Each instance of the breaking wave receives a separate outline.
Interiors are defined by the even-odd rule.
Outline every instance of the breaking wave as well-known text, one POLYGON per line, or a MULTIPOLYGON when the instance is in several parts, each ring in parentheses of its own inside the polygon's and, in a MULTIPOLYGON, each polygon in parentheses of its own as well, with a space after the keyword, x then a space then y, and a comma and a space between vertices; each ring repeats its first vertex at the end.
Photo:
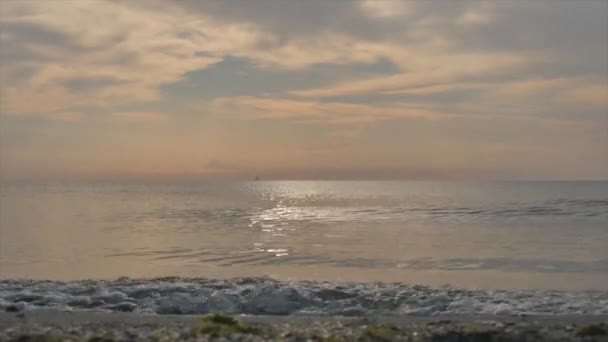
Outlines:
POLYGON ((92 280, 67 282, 24 280, 0 280, 0 309, 10 311, 45 309, 66 310, 122 311, 156 314, 201 314, 213 312, 278 315, 343 315, 348 316, 373 315, 488 314, 503 315, 536 314, 551 315, 564 314, 608 314, 608 291, 499 290, 467 289, 448 287, 431 287, 398 283, 346 283, 324 282, 283 282, 268 278, 241 278, 228 280, 172 277, 153 279, 139 279, 121 278, 114 281, 92 280))

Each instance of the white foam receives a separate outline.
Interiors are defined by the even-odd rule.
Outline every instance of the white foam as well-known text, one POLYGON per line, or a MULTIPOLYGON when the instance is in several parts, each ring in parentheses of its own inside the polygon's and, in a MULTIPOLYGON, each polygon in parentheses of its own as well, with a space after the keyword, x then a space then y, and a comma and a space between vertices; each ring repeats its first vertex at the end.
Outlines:
POLYGON ((493 290, 467 289, 400 284, 302 282, 281 282, 267 278, 245 278, 225 280, 173 278, 149 279, 134 279, 122 278, 115 281, 82 281, 64 282, 21 280, 0 280, 0 309, 24 310, 47 309, 72 310, 125 311, 165 314, 199 314, 213 312, 264 314, 366 315, 370 314, 393 315, 481 314, 506 315, 529 314, 608 314, 608 291, 493 290))

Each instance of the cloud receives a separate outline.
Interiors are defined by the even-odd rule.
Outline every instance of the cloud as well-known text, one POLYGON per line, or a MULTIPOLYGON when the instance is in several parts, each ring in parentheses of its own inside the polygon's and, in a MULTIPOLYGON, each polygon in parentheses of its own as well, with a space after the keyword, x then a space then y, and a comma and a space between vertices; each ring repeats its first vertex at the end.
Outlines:
POLYGON ((423 96, 441 94, 464 90, 480 90, 485 89, 493 83, 487 82, 457 82, 455 83, 443 83, 411 87, 403 89, 383 91, 383 94, 390 95, 419 95, 423 96))
POLYGON ((606 83, 602 83, 583 86, 566 91, 564 95, 564 100, 574 104, 593 107, 597 107, 606 111, 608 111, 608 80, 606 83))
MULTIPOLYGON (((242 107, 256 113, 256 117, 283 119, 287 117, 332 122, 383 120, 387 117, 402 117, 394 111, 403 111, 403 105, 414 99, 434 111, 447 98, 446 94, 475 93, 476 99, 520 98, 544 92, 555 92, 571 105, 600 107, 604 104, 602 87, 593 85, 588 76, 564 72, 569 62, 560 51, 545 51, 542 44, 530 45, 511 35, 505 36, 498 30, 508 23, 534 19, 546 20, 536 6, 505 3, 464 3, 410 2, 391 0, 365 0, 349 3, 325 1, 285 7, 286 18, 276 18, 277 8, 272 0, 254 5, 233 6, 221 1, 202 2, 183 0, 167 2, 85 0, 76 2, 12 1, 3 3, 2 27, 3 91, 2 111, 14 115, 35 116, 82 112, 83 108, 101 109, 109 113, 153 102, 160 103, 166 100, 162 86, 182 81, 192 72, 208 68, 230 57, 242 59, 262 72, 280 69, 285 72, 311 70, 317 66, 373 64, 383 60, 399 72, 388 76, 353 75, 346 80, 309 89, 288 89, 270 99, 240 97, 230 99, 219 93, 214 108, 242 107), (354 97, 374 98, 376 107, 391 115, 368 115, 371 110, 354 97), (299 9, 311 17, 326 19, 312 24, 300 17, 299 9), (522 6, 532 14, 524 20, 513 15, 522 15, 522 6), (259 113, 256 106, 275 110, 268 114, 259 113), (488 45, 499 38, 506 44, 488 45), (350 118, 344 112, 348 110, 355 112, 350 118), (481 44, 469 42, 475 36, 481 44), (408 20, 384 20, 404 17, 408 20), (489 40, 486 31, 495 34, 489 40)), ((404 112, 413 113, 411 103, 404 112)), ((553 17, 562 12, 551 9, 553 17)))
POLYGON ((205 169, 209 170, 218 171, 228 171, 235 170, 237 166, 233 164, 222 160, 216 159, 210 159, 205 165, 205 169))
POLYGON ((107 106, 162 101, 161 86, 179 81, 188 72, 204 69, 230 56, 243 58, 262 68, 299 69, 322 63, 344 64, 355 63, 375 63, 389 52, 383 43, 358 40, 347 34, 329 31, 321 35, 293 37, 286 40, 279 39, 278 33, 265 31, 260 25, 245 21, 235 22, 199 13, 190 13, 184 8, 166 3, 123 2, 88 0, 75 2, 52 2, 14 1, 3 3, 3 14, 0 20, 3 30, 4 63, 9 71, 3 81, 5 93, 11 112, 18 115, 41 110, 32 107, 32 102, 48 104, 49 109, 71 110, 75 106, 107 106))
POLYGON ((111 113, 107 120, 108 122, 125 124, 128 123, 154 123, 163 122, 169 120, 170 116, 164 113, 154 112, 118 112, 114 113, 111 113))
POLYGON ((57 112, 45 117, 54 120, 71 122, 80 121, 84 117, 84 113, 78 112, 57 112))
POLYGON ((221 115, 239 119, 252 120, 285 120, 301 122, 323 123, 343 125, 362 124, 390 120, 438 120, 445 117, 422 106, 394 103, 396 104, 369 105, 335 102, 325 102, 276 98, 242 96, 236 97, 221 98, 214 100, 211 106, 213 112, 217 115, 221 115))
POLYGON ((457 24, 465 26, 476 26, 488 24, 492 21, 492 16, 493 4, 488 1, 482 1, 470 7, 465 10, 456 20, 457 24))
POLYGON ((369 15, 376 18, 384 18, 399 17, 404 15, 408 13, 409 7, 414 4, 412 2, 408 3, 402 0, 363 0, 359 2, 359 8, 364 14, 369 15))
POLYGON ((608 106, 608 82, 588 77, 573 77, 571 78, 536 78, 519 80, 497 84, 494 87, 493 94, 497 96, 507 96, 511 97, 528 98, 542 94, 552 95, 552 101, 558 105, 568 105, 571 107, 582 109, 606 109, 608 106))
MULTIPOLYGON (((254 28, 244 24, 221 24, 211 18, 191 16, 175 7, 136 6, 136 2, 126 3, 93 0, 73 2, 51 2, 13 1, 3 4, 2 24, 8 31, 3 36, 3 45, 17 55, 5 61, 7 69, 28 68, 29 72, 26 78, 3 79, 4 87, 11 111, 17 114, 33 111, 29 99, 50 98, 51 107, 68 108, 74 104, 102 105, 156 101, 161 98, 159 89, 161 85, 177 81, 187 72, 204 68, 220 61, 226 52, 246 49, 256 44, 264 36, 254 28), (44 31, 61 38, 47 41, 35 39, 44 31), (82 93, 83 87, 90 91, 82 93)), ((42 104, 49 101, 34 101, 42 104)))
MULTIPOLYGON (((518 56, 507 54, 459 54, 461 55, 439 56, 430 57, 425 61, 412 65, 412 71, 388 76, 384 76, 346 82, 315 89, 297 90, 290 93, 296 96, 319 98, 361 94, 370 92, 397 93, 416 88, 440 84, 451 83, 469 78, 505 74, 516 68, 539 60, 538 56, 518 56)), ((421 55, 417 57, 423 59, 421 55)))
MULTIPOLYGON (((85 113, 79 112, 75 112, 63 111, 60 110, 56 111, 50 111, 29 113, 24 117, 31 118, 29 119, 35 118, 53 121, 72 122, 76 122, 80 121, 85 117, 85 113)), ((9 113, 5 115, 15 116, 9 113)))
POLYGON ((60 87, 43 86, 39 87, 24 89, 2 86, 2 101, 0 101, 0 110, 4 113, 12 115, 33 115, 43 113, 55 113, 71 106, 79 104, 81 100, 73 94, 60 87))
POLYGON ((551 79, 543 78, 532 78, 528 79, 525 79, 508 82, 501 85, 496 91, 499 95, 522 96, 530 96, 542 92, 559 89, 570 85, 581 80, 566 78, 555 78, 551 79))

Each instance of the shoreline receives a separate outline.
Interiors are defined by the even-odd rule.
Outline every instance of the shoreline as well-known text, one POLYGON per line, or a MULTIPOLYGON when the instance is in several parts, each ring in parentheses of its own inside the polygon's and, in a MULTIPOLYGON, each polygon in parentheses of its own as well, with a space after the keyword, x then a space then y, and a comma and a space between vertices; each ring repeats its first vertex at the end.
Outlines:
POLYGON ((28 312, 43 309, 67 311, 101 311, 167 314, 206 314, 216 312, 231 314, 327 316, 381 316, 488 315, 553 315, 557 314, 608 315, 608 291, 575 291, 472 289, 445 286, 437 287, 400 283, 353 283, 302 281, 282 281, 264 277, 224 279, 190 278, 169 278, 145 279, 122 278, 110 281, 101 280, 73 281, 0 280, 0 311, 28 312))
POLYGON ((47 342, 70 341, 202 341, 213 340, 234 341, 458 341, 608 341, 608 291, 494 290, 428 286, 399 283, 349 283, 302 281, 281 281, 266 277, 222 279, 165 277, 153 279, 122 278, 114 280, 57 281, 17 280, 0 280, 0 341, 32 341, 47 342))
POLYGON ((217 316, 224 320, 210 323, 208 315, 158 315, 152 314, 91 312, 84 311, 72 312, 52 310, 38 310, 24 313, 0 313, 0 341, 40 341, 77 340, 102 341, 153 340, 163 341, 184 340, 206 340, 220 338, 230 341, 235 340, 260 341, 271 340, 300 341, 310 340, 321 341, 346 341, 353 340, 376 341, 406 340, 417 341, 520 341, 524 340, 545 341, 608 341, 608 315, 556 315, 546 316, 467 315, 409 316, 361 316, 355 317, 333 316, 287 316, 245 315, 217 316), (237 319, 232 322, 230 317, 237 319))

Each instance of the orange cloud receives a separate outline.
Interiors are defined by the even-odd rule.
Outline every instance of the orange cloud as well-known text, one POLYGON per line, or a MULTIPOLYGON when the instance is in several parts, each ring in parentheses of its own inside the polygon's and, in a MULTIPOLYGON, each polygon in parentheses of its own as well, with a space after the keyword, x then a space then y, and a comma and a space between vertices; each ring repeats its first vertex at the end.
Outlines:
POLYGON ((5 113, 13 115, 38 115, 41 113, 53 113, 70 106, 79 104, 80 100, 78 97, 71 94, 61 87, 36 87, 21 89, 6 87, 3 84, 2 91, 2 101, 0 101, 0 110, 5 113))
POLYGON ((231 117, 243 119, 273 119, 309 122, 322 122, 332 124, 356 124, 398 119, 437 120, 446 117, 422 106, 399 104, 368 105, 336 102, 324 102, 275 98, 241 96, 243 97, 227 97, 214 100, 212 104, 212 110, 219 115, 227 115, 231 117))
POLYGON ((156 112, 118 112, 110 114, 108 120, 109 122, 116 123, 150 123, 161 122, 169 120, 169 116, 167 114, 156 112))
POLYGON ((564 99, 568 102, 572 103, 586 106, 604 108, 608 110, 608 83, 603 84, 596 84, 583 86, 567 91, 564 95, 564 99))
POLYGON ((526 96, 537 94, 537 93, 551 90, 555 90, 572 85, 575 83, 580 81, 580 79, 564 78, 554 78, 552 79, 536 78, 525 79, 498 84, 496 92, 501 95, 526 96))

